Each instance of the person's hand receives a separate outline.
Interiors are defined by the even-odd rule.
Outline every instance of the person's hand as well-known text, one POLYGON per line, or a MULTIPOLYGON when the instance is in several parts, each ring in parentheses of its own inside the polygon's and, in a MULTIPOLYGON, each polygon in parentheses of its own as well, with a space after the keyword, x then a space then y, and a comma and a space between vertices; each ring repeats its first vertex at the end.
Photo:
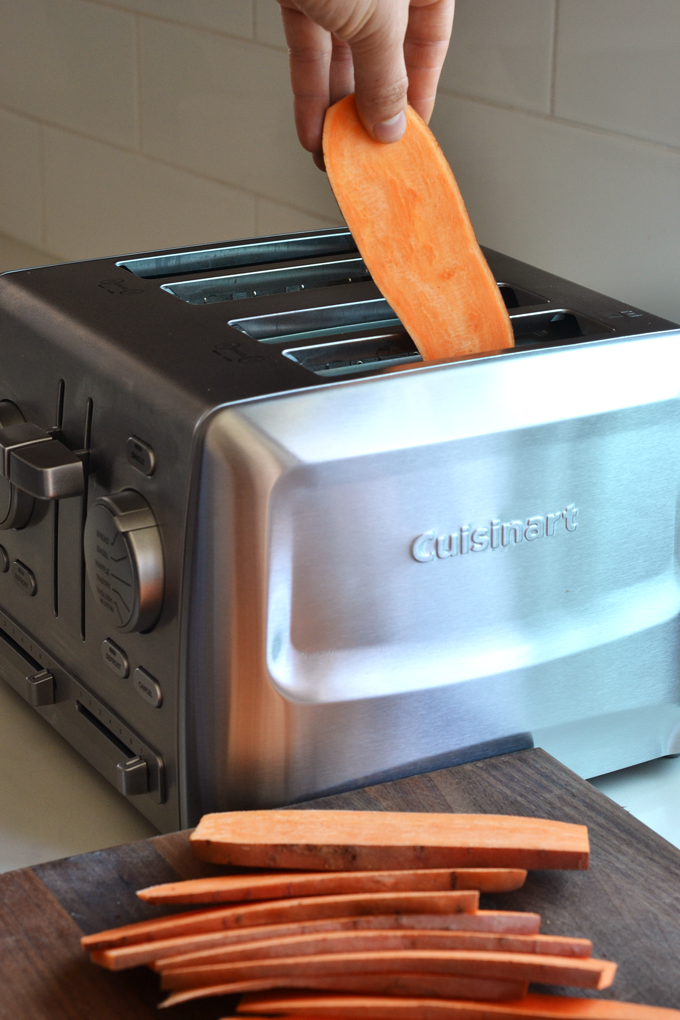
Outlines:
POLYGON ((375 139, 386 143, 397 141, 406 129, 405 111, 407 100, 425 121, 429 120, 434 104, 438 81, 450 38, 455 0, 279 0, 289 52, 297 131, 302 147, 313 153, 315 161, 323 170, 322 140, 323 120, 327 107, 355 90, 359 115, 366 129, 375 139))

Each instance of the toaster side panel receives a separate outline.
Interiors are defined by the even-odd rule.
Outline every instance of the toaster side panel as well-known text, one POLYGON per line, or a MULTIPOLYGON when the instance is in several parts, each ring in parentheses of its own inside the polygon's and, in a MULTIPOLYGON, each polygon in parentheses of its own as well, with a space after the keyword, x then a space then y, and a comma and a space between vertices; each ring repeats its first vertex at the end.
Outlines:
POLYGON ((376 777, 448 761, 474 747, 502 747, 526 734, 538 734, 547 748, 571 727, 574 764, 589 775, 668 752, 680 721, 677 638, 680 591, 676 550, 677 533, 680 348, 677 334, 671 334, 421 369, 233 407, 212 417, 205 438, 193 572, 195 591, 205 593, 200 622, 194 612, 187 660, 188 762, 196 807, 281 803, 376 777))

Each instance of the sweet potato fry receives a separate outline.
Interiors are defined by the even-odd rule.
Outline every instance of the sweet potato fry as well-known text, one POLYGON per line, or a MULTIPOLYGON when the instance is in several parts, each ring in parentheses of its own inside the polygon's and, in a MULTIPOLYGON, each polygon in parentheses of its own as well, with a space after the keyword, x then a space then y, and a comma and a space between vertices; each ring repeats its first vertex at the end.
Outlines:
POLYGON ((535 818, 485 815, 317 810, 271 810, 263 811, 239 811, 205 815, 190 837, 195 857, 213 862, 253 867, 335 871, 390 870, 455 867, 557 868, 584 869, 588 866, 589 846, 586 826, 535 818))
POLYGON ((427 891, 473 889, 488 893, 510 891, 520 888, 526 879, 526 870, 511 868, 447 868, 392 871, 343 872, 283 872, 249 875, 229 875, 196 879, 155 886, 139 890, 137 894, 143 901, 155 904, 193 904, 244 901, 364 892, 427 891))
MULTIPOLYGON (((93 962, 112 970, 119 970, 160 961, 165 957, 207 949, 214 946, 223 947, 265 939, 326 932, 353 930, 359 931, 376 930, 458 930, 530 935, 539 932, 540 916, 534 913, 483 910, 468 914, 438 915, 403 914, 337 918, 332 919, 269 925, 182 935, 93 950, 90 955, 93 962)), ((96 940, 99 936, 87 936, 96 940)))
POLYGON ((479 896, 477 891, 465 891, 350 894, 258 902, 249 904, 187 912, 137 923, 83 937, 80 944, 86 951, 217 930, 305 920, 362 915, 400 913, 404 914, 423 913, 443 914, 472 913, 477 909, 479 896))
POLYGON ((260 1014, 285 1016, 289 1020, 401 1020, 505 1020, 680 1020, 680 1010, 633 1004, 610 1000, 573 998, 529 994, 521 1000, 501 1003, 460 1001, 441 999, 299 993, 248 994, 241 999, 237 1008, 238 1014, 260 1014))
POLYGON ((176 991, 160 1004, 161 1008, 171 1006, 197 998, 247 993, 283 987, 381 995, 425 995, 440 998, 453 998, 480 999, 488 1001, 516 1000, 526 994, 527 982, 487 979, 441 974, 407 974, 374 974, 319 976, 311 975, 300 975, 290 978, 273 978, 231 983, 215 986, 194 987, 176 991))
POLYGON ((491 952, 513 952, 586 958, 593 952, 590 940, 542 935, 508 935, 489 933, 450 931, 383 931, 377 930, 316 933, 256 941, 193 952, 158 960, 153 968, 163 972, 175 968, 281 957, 334 953, 363 953, 378 950, 383 951, 412 949, 417 950, 481 950, 491 952))
POLYGON ((529 981, 586 988, 601 989, 611 986, 617 965, 607 960, 570 958, 535 954, 460 950, 394 950, 359 953, 333 953, 244 961, 233 963, 184 967, 162 972, 162 988, 178 989, 230 983, 264 978, 277 977, 283 981, 295 976, 326 976, 374 973, 434 973, 499 980, 529 981))

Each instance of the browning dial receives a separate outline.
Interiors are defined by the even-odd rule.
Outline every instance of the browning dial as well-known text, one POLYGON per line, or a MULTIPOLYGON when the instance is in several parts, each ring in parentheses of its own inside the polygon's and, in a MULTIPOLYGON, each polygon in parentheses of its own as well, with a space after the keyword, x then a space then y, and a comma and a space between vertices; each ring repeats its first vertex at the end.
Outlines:
POLYGON ((141 495, 133 490, 124 490, 117 494, 98 498, 90 508, 85 526, 84 543, 87 576, 96 603, 118 631, 126 632, 151 630, 157 620, 163 603, 164 563, 159 529, 151 509, 141 495))

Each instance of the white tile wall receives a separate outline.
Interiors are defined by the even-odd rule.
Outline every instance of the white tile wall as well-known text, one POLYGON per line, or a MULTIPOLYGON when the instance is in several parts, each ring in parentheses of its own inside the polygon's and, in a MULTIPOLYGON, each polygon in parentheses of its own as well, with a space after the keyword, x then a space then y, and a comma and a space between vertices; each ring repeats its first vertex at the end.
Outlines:
POLYGON ((259 41, 286 49, 287 47, 281 19, 279 4, 274 0, 254 0, 255 26, 255 38, 259 41))
POLYGON ((137 136, 137 74, 135 44, 135 18, 130 14, 83 0, 1 0, 0 9, 2 18, 0 34, 0 104, 21 113, 121 145, 134 146, 137 136))
POLYGON ((107 5, 197 27, 237 36, 246 39, 252 39, 254 35, 254 20, 252 0, 96 0, 107 5))
POLYGON ((555 0, 457 0, 454 32, 442 75, 441 85, 444 89, 503 104, 546 113, 550 113, 555 0))
POLYGON ((678 147, 680 143, 680 4, 675 0, 567 0, 560 5, 555 88, 555 111, 557 115, 618 132, 678 147))
POLYGON ((0 223, 3 231, 28 244, 40 245, 42 241, 41 143, 40 127, 33 122, 0 109, 0 223))
POLYGON ((266 199, 257 199, 256 206, 256 224, 255 233, 261 235, 320 229, 341 226, 344 222, 338 209, 334 218, 324 218, 310 215, 300 210, 266 199))
POLYGON ((575 281, 680 322, 680 153, 617 135, 589 131, 543 118, 441 95, 431 123, 457 177, 480 242, 575 281))
POLYGON ((58 251, 70 259, 104 256, 133 251, 216 241, 228 236, 252 236, 255 225, 255 200, 252 195, 168 166, 136 153, 131 153, 57 129, 48 128, 45 132, 46 219, 45 244, 48 250, 58 251))
MULTIPOLYGON (((299 146, 294 132, 285 43, 277 0, 0 0, 0 232, 71 258, 112 251, 334 224, 341 218, 326 181, 299 146)), ((433 124, 455 168, 481 241, 680 321, 680 257, 677 244, 680 203, 680 3, 669 0, 458 0, 454 35, 433 124)))
POLYGON ((288 82, 288 62, 285 54, 269 47, 248 45, 213 34, 143 19, 141 36, 143 144, 145 151, 161 159, 236 186, 249 189, 265 197, 284 201, 322 216, 334 216, 335 206, 326 178, 313 167, 310 157, 301 150, 295 134, 288 82))

